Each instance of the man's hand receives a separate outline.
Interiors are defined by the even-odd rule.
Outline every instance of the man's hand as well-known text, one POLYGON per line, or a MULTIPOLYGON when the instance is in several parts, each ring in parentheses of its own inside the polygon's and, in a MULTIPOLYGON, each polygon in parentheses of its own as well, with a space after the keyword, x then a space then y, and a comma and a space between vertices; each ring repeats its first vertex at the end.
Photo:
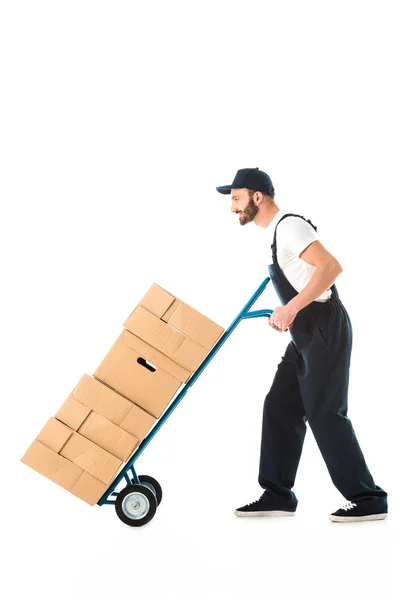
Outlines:
POLYGON ((270 316, 268 320, 270 326, 274 329, 280 332, 287 331, 290 324, 292 324, 297 314, 291 306, 286 305, 284 306, 276 307, 273 312, 270 316))

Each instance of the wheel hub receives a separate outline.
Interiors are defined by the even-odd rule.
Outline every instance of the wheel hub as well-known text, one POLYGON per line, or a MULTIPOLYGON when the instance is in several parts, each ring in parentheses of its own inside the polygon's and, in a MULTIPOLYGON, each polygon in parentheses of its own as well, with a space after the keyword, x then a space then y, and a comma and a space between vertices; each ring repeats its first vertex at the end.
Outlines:
POLYGON ((122 502, 122 510, 125 515, 126 516, 131 519, 139 519, 144 517, 148 513, 150 505, 147 497, 139 492, 132 492, 125 497, 122 502))

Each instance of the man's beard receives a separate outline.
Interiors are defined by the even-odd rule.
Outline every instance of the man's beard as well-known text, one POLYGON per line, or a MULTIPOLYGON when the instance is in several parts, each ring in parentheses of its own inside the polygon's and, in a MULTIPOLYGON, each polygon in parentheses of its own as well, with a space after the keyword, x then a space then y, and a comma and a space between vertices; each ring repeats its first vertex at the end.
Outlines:
POLYGON ((248 205, 246 207, 243 211, 242 215, 240 215, 239 221, 241 225, 247 224, 253 220, 258 212, 259 209, 255 204, 252 197, 250 197, 248 205))

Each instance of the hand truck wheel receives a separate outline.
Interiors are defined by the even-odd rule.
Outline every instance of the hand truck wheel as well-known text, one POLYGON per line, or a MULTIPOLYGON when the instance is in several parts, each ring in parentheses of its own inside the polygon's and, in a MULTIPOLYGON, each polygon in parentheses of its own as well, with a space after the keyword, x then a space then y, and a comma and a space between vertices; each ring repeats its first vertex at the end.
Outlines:
MULTIPOLYGON (((162 496, 162 490, 161 486, 157 480, 151 476, 147 475, 139 475, 140 484, 147 486, 152 492, 155 496, 157 501, 157 505, 161 504, 162 496)), ((133 485, 135 483, 133 479, 131 479, 133 485)))
POLYGON ((121 521, 130 526, 137 527, 145 525, 154 517, 157 507, 157 501, 155 495, 146 485, 137 484, 127 486, 119 492, 115 502, 115 508, 117 515, 121 521))

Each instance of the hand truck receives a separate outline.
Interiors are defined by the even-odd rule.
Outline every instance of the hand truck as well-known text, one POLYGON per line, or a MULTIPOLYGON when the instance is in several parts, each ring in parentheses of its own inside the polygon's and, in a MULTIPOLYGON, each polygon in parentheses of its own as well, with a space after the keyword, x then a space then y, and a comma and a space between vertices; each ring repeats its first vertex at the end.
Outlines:
POLYGON ((157 423, 139 445, 124 467, 98 501, 97 505, 114 505, 117 515, 121 521, 130 526, 137 527, 147 524, 154 516, 162 498, 162 488, 156 479, 147 475, 137 475, 134 464, 150 442, 209 363, 242 319, 246 319, 265 316, 270 317, 274 310, 265 309, 248 312, 249 310, 264 290, 271 278, 267 277, 258 288, 217 342, 198 368, 192 374, 180 392, 161 416, 157 423), (126 482, 126 486, 118 492, 114 490, 124 478, 126 482))

